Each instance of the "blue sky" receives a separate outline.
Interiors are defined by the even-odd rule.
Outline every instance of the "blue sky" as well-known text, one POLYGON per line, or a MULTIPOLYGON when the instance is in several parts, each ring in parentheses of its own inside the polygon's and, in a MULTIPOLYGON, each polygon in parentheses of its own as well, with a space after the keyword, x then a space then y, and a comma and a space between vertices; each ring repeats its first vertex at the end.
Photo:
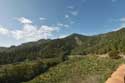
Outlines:
POLYGON ((125 10, 124 12, 125 4, 125 0, 0 0, 0 46, 18 45, 25 42, 34 41, 41 39, 54 38, 61 38, 66 36, 72 33, 77 33, 85 35, 93 35, 108 32, 115 30, 117 30, 121 27, 125 26, 125 10))

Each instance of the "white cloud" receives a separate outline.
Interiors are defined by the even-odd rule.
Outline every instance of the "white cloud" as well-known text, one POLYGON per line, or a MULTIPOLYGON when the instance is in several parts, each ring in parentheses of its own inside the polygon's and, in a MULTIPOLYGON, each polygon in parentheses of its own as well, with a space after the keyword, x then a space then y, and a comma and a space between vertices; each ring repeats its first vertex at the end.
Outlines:
POLYGON ((8 29, 7 29, 2 26, 0 26, 0 35, 8 35, 9 33, 8 29))
MULTIPOLYGON (((41 25, 41 27, 36 26, 32 24, 32 21, 24 17, 20 17, 22 18, 17 18, 18 21, 23 24, 23 27, 21 29, 11 30, 8 29, 4 30, 1 29, 2 32, 3 30, 5 34, 5 30, 7 33, 6 34, 10 33, 11 35, 11 37, 15 38, 17 40, 22 40, 26 42, 31 41, 33 41, 41 39, 45 39, 49 38, 52 34, 54 32, 60 29, 57 28, 59 27, 55 27, 46 25, 41 25)), ((46 20, 46 18, 41 17, 40 20, 46 20)))
POLYGON ((121 28, 125 27, 125 23, 122 23, 120 27, 123 27, 121 28))
POLYGON ((123 28, 124 27, 120 27, 113 29, 113 31, 117 31, 123 28))
POLYGON ((124 17, 120 19, 121 22, 125 22, 125 17, 124 17))
POLYGON ((31 20, 24 17, 20 17, 22 18, 16 18, 20 23, 25 24, 32 24, 32 21, 31 20))
POLYGON ((64 25, 65 28, 69 28, 71 26, 67 24, 64 25))
POLYGON ((66 19, 70 17, 67 13, 65 16, 66 19))
POLYGON ((125 28, 125 23, 122 23, 120 26, 120 27, 113 29, 113 31, 117 31, 123 28, 125 28))
MULTIPOLYGON (((76 10, 78 8, 74 6, 68 6, 67 8, 70 10, 68 11, 70 15, 77 16, 79 12, 76 10)), ((68 13, 67 15, 66 13, 65 17, 69 17, 68 13)), ((82 2, 85 2, 87 0, 82 0, 82 2)))
POLYGON ((76 7, 72 6, 68 6, 69 9, 74 9, 76 7))
POLYGON ((57 26, 62 27, 65 25, 61 23, 57 23, 57 26))
POLYGON ((109 19, 109 22, 125 22, 125 17, 121 17, 123 18, 113 18, 109 19))
POLYGON ((47 26, 48 25, 43 25, 40 27, 35 26, 31 24, 25 24, 22 29, 18 30, 12 30, 2 27, 0 27, 0 35, 2 38, 2 34, 3 35, 7 37, 13 38, 17 40, 20 40, 24 42, 35 41, 41 39, 47 39, 52 36, 53 32, 55 32, 59 29, 57 27, 47 26))
POLYGON ((72 16, 77 16, 79 12, 77 11, 70 11, 70 14, 74 15, 72 16))
POLYGON ((61 39, 66 37, 70 35, 71 34, 66 34, 68 35, 63 35, 59 36, 59 39, 61 39))
POLYGON ((68 24, 58 23, 57 26, 67 28, 71 26, 68 24))
POLYGON ((31 41, 39 40, 40 39, 46 39, 52 35, 52 33, 56 31, 57 29, 55 27, 44 25, 43 24, 40 28, 30 24, 28 24, 24 25, 24 26, 21 30, 17 30, 11 31, 12 34, 14 38, 16 38, 18 40, 31 41))
MULTIPOLYGON (((69 26, 73 23, 72 22, 67 24, 63 23, 58 23, 54 26, 48 25, 34 26, 36 25, 32 24, 32 21, 24 17, 20 17, 22 18, 16 18, 16 20, 20 22, 21 24, 22 22, 22 27, 21 27, 17 29, 18 28, 9 29, 9 26, 8 28, 1 26, 0 27, 0 38, 4 38, 5 36, 8 40, 12 39, 12 42, 7 41, 9 42, 9 43, 5 45, 9 45, 9 46, 13 44, 15 45, 19 44, 18 45, 22 43, 32 41, 36 41, 40 39, 45 39, 52 38, 54 37, 53 33, 60 31, 60 30, 62 27, 65 28, 71 27, 69 26)), ((42 18, 41 18, 41 20, 46 20, 42 18)))
POLYGON ((125 17, 124 17, 120 19, 121 25, 120 27, 123 27, 121 28, 125 27, 125 17))
POLYGON ((116 28, 111 31, 117 31, 123 28, 125 28, 125 17, 123 17, 118 19, 113 19, 110 21, 115 22, 116 22, 120 24, 119 27, 116 28))
POLYGON ((43 21, 47 20, 47 18, 41 17, 40 16, 40 20, 43 21))

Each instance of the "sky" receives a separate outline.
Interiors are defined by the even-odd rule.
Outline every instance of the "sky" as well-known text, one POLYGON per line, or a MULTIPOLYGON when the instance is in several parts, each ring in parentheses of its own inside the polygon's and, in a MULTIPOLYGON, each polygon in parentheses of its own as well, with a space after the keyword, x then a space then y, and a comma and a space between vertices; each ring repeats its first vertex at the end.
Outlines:
POLYGON ((113 31, 119 30, 120 28, 125 26, 125 4, 125 0, 0 0, 0 47, 7 47, 13 45, 19 45, 22 43, 33 41, 36 41, 40 39, 49 39, 62 38, 67 36, 73 33, 83 34, 84 35, 95 35, 108 32, 113 31))

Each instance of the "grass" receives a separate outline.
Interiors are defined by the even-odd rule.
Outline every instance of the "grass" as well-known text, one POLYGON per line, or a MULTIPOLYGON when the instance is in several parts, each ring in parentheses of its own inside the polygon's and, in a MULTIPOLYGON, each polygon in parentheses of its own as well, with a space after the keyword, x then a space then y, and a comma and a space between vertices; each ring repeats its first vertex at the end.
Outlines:
POLYGON ((121 64, 125 62, 124 59, 116 59, 118 60, 114 59, 106 58, 101 58, 94 56, 86 56, 88 57, 77 58, 73 58, 65 62, 60 64, 55 67, 49 69, 49 71, 45 73, 40 75, 41 76, 38 76, 32 80, 28 82, 25 83, 104 83, 109 76, 110 78, 111 73, 121 64))

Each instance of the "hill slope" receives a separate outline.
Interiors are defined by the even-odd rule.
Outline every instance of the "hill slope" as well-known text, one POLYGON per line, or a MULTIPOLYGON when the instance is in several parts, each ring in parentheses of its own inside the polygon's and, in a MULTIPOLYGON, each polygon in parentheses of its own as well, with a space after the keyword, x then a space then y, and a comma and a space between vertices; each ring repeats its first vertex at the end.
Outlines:
POLYGON ((32 80, 28 82, 24 82, 27 83, 104 83, 114 70, 116 70, 117 67, 121 64, 125 62, 125 61, 121 59, 115 60, 108 58, 100 58, 92 56, 88 56, 90 57, 76 58, 74 58, 61 64, 60 64, 53 68, 50 68, 48 72, 45 73, 40 75, 41 76, 38 76, 32 80))
POLYGON ((116 31, 98 35, 92 36, 86 36, 78 34, 73 34, 65 38, 59 39, 49 40, 41 40, 34 42, 25 43, 21 45, 17 46, 12 46, 9 48, 1 47, 0 50, 0 83, 7 83, 12 82, 18 83, 22 82, 29 81, 29 83, 40 83, 38 82, 45 83, 70 83, 77 82, 82 82, 82 81, 86 83, 90 80, 94 79, 98 83, 103 83, 109 73, 115 69, 115 67, 124 62, 125 61, 121 59, 115 60, 107 58, 102 59, 92 56, 91 58, 84 55, 93 54, 91 55, 98 54, 102 54, 115 52, 120 53, 124 53, 125 51, 125 31, 124 27, 123 29, 116 31), (76 54, 77 55, 81 55, 85 58, 78 59, 74 59, 68 60, 71 54, 74 58, 76 54), (47 71, 51 66, 51 68, 47 73, 47 71), (57 66, 56 67, 52 68, 53 66, 57 66), (35 76, 36 78, 32 80, 35 76), (59 64, 58 66, 55 65, 59 64), (87 79, 90 78, 89 80, 87 79))
POLYGON ((79 55, 96 54, 102 54, 107 53, 111 51, 118 51, 120 53, 124 53, 125 51, 125 32, 125 28, 121 29, 122 30, 107 33, 94 36, 86 36, 78 34, 73 34, 67 37, 62 39, 46 40, 42 40, 35 42, 26 43, 18 46, 13 46, 9 48, 1 48, 0 51, 0 64, 5 64, 19 62, 27 60, 34 60, 48 58, 56 58, 54 57, 62 58, 62 60, 65 60, 68 55, 79 55))

